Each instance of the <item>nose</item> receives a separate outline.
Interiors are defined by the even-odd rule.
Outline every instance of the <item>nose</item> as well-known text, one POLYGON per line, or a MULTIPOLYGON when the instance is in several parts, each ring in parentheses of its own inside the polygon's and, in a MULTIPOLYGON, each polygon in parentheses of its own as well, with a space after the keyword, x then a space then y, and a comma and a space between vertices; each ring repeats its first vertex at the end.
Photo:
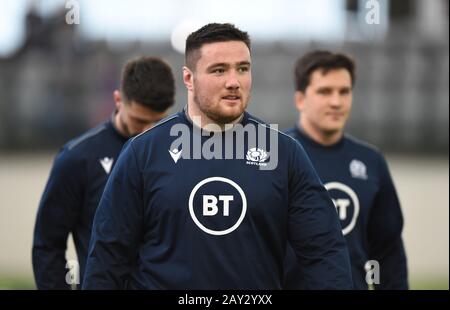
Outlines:
POLYGON ((228 89, 239 89, 240 85, 240 83, 236 73, 234 72, 230 72, 230 73, 227 77, 225 87, 228 89))
POLYGON ((330 106, 334 107, 335 108, 339 108, 341 106, 341 102, 342 100, 340 94, 337 92, 332 92, 334 93, 330 96, 329 101, 330 106))

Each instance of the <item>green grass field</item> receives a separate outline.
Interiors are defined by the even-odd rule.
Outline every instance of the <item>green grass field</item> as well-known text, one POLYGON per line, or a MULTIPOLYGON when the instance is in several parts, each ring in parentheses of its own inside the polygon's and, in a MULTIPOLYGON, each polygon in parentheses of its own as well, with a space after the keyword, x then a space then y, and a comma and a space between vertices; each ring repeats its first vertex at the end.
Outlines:
POLYGON ((0 289, 3 290, 32 290, 36 288, 35 285, 34 281, 32 278, 24 277, 20 277, 5 275, 0 275, 0 289))

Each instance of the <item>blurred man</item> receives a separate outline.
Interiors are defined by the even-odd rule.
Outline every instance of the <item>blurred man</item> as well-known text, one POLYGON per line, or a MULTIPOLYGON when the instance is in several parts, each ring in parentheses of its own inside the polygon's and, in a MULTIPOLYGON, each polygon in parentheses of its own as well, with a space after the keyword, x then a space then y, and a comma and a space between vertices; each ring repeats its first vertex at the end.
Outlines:
POLYGON ((121 88, 113 93, 116 109, 111 119, 66 144, 55 159, 52 170, 40 203, 36 221, 33 246, 33 267, 38 289, 70 289, 66 279, 67 272, 65 254, 68 235, 72 233, 78 257, 81 279, 84 271, 93 218, 109 175, 125 142, 130 137, 134 136, 151 127, 165 116, 174 102, 175 87, 173 75, 170 66, 160 59, 152 57, 143 57, 126 63, 122 75, 121 88))
POLYGON ((332 202, 299 144, 289 137, 260 122, 246 112, 251 90, 251 64, 249 36, 232 25, 212 23, 205 26, 189 35, 186 42, 186 65, 183 69, 183 79, 188 92, 187 108, 127 143, 109 180, 95 216, 83 289, 278 289, 282 287, 283 263, 288 239, 293 244, 295 252, 308 277, 307 288, 325 288, 338 289, 351 288, 352 284, 347 249, 332 202), (253 129, 256 136, 265 136, 256 143, 250 137, 253 129), (266 169, 269 161, 279 159, 272 169, 266 169), (277 141, 267 149, 269 139, 277 141), (246 157, 237 155, 245 149, 246 157))
MULTIPOLYGON (((316 51, 305 55, 297 61, 295 72, 296 83, 295 104, 300 113, 299 125, 286 132, 303 145, 321 179, 331 195, 341 222, 342 230, 349 248, 355 289, 368 289, 365 266, 368 261, 367 267, 376 274, 379 263, 379 284, 376 283, 378 276, 371 272, 367 277, 374 284, 376 289, 408 289, 406 258, 401 235, 403 223, 402 213, 394 185, 386 162, 381 153, 375 148, 344 134, 344 128, 352 106, 352 91, 355 80, 353 60, 346 56, 325 51, 316 51)), ((288 269, 285 288, 302 288, 304 283, 301 268, 296 262, 291 249, 288 258, 288 269)))

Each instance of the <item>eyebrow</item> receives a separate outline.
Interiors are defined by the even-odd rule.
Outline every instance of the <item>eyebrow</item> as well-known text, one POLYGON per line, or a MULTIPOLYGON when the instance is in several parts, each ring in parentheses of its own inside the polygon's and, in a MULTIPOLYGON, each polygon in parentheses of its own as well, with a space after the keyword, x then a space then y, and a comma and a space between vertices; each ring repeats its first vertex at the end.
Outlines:
MULTIPOLYGON (((316 89, 321 90, 323 90, 328 89, 326 90, 330 89, 334 89, 336 87, 329 86, 321 86, 316 89)), ((343 87, 337 87, 340 90, 352 90, 352 87, 345 86, 343 87)))
MULTIPOLYGON (((230 67, 230 64, 228 63, 215 63, 207 67, 207 70, 211 69, 215 67, 226 67, 226 68, 230 67)), ((245 65, 249 66, 252 64, 248 61, 242 61, 234 64, 237 66, 240 66, 245 65)))

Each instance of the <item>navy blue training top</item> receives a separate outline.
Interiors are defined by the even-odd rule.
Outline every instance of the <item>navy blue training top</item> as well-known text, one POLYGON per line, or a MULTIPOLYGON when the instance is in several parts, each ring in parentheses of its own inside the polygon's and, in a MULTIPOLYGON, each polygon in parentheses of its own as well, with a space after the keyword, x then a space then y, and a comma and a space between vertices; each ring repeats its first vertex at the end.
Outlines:
MULTIPOLYGON (((355 289, 367 289, 365 263, 370 260, 378 260, 380 273, 380 284, 375 284, 375 289, 408 289, 406 257, 401 235, 403 224, 403 219, 399 201, 386 161, 380 152, 373 147, 359 141, 352 137, 345 136, 332 146, 324 146, 316 142, 309 137, 300 128, 296 127, 286 132, 302 144, 318 174, 328 190, 332 198, 339 216, 343 232, 349 248, 353 279, 355 289)), ((293 252, 290 248, 286 260, 287 272, 285 288, 292 289, 299 289, 303 287, 303 278, 300 266, 297 263, 293 252)), ((368 267, 373 271, 374 265, 368 267)))
POLYGON ((212 133, 195 137, 192 123, 183 111, 162 121, 153 128, 130 140, 124 148, 109 179, 95 216, 83 288, 90 289, 282 289, 284 273, 283 261, 288 240, 292 244, 298 260, 304 268, 308 288, 344 289, 353 287, 347 248, 332 201, 316 174, 302 147, 292 138, 276 131, 275 135, 278 141, 271 149, 260 145, 249 145, 249 136, 239 139, 240 130, 248 125, 255 127, 258 133, 266 133, 266 143, 273 131, 246 112, 239 125, 232 129, 231 152, 235 159, 206 158, 192 159, 199 148, 215 149, 224 158, 229 148, 218 149, 226 144, 227 138, 220 139, 218 144, 211 143, 212 133), (189 136, 193 145, 174 148, 171 144, 181 137, 181 131, 189 136), (260 167, 276 156, 278 151, 278 161, 275 169, 261 171, 260 167), (243 159, 236 155, 236 150, 243 146, 246 153, 243 159))
POLYGON ((109 174, 127 138, 123 137, 115 128, 111 119, 68 142, 60 151, 55 160, 39 205, 35 226, 32 253, 33 268, 37 287, 41 289, 69 289, 70 287, 66 282, 66 276, 67 272, 65 255, 69 233, 72 233, 79 263, 80 278, 81 282, 84 271, 93 218, 109 174))

